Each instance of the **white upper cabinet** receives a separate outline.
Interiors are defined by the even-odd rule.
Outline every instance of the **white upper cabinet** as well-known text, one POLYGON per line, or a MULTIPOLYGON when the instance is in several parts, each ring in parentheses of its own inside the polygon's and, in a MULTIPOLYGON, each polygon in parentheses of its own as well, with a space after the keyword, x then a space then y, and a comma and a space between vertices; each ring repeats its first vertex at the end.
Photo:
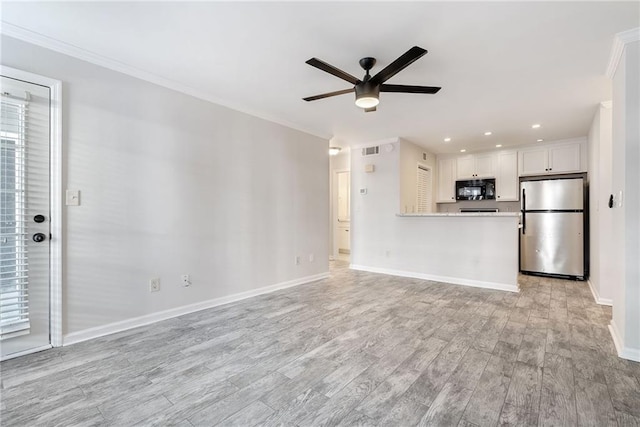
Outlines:
POLYGON ((457 178, 460 179, 468 179, 466 178, 473 179, 475 172, 475 159, 471 154, 466 156, 460 157, 457 158, 457 178))
POLYGON ((479 154, 477 155, 471 155, 459 157, 457 159, 457 179, 491 178, 496 176, 496 156, 493 154, 479 154))
POLYGON ((496 188, 496 201, 519 201, 519 195, 518 162, 517 152, 513 151, 514 152, 507 152, 499 153, 497 157, 496 188))
POLYGON ((549 152, 549 162, 548 167, 550 173, 571 172, 577 172, 581 171, 581 144, 571 144, 569 145, 563 145, 555 147, 550 147, 549 152))
POLYGON ((455 191, 456 169, 456 158, 443 158, 438 160, 438 188, 437 203, 455 203, 455 191))
POLYGON ((519 152, 519 163, 518 167, 520 176, 539 175, 579 172, 583 171, 585 166, 586 148, 585 144, 581 142, 574 142, 545 146, 537 148, 524 149, 519 152))

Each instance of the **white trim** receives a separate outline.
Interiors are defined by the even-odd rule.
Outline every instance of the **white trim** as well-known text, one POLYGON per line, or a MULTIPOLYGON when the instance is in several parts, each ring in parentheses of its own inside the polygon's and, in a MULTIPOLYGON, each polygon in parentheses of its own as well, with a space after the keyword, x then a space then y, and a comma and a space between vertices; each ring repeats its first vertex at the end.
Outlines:
POLYGON ((590 279, 587 282, 596 303, 601 305, 612 306, 614 302, 610 299, 601 298, 597 290, 593 284, 590 279))
POLYGON ((288 281, 248 291, 200 302, 125 320, 64 335, 63 344, 65 346, 85 341, 107 335, 154 323, 187 314, 253 297, 259 295, 308 283, 324 279, 330 276, 329 272, 318 274, 288 281))
POLYGON ((50 210, 51 214, 50 225, 51 238, 50 243, 50 332, 51 344, 55 347, 62 347, 62 259, 63 251, 62 246, 63 238, 62 215, 63 211, 62 204, 62 164, 62 84, 59 80, 50 86, 51 92, 51 124, 50 169, 50 210))
POLYGON ((421 279, 466 286, 490 289, 512 292, 519 292, 519 288, 517 284, 516 285, 503 283, 480 281, 462 278, 444 276, 440 276, 422 273, 404 271, 352 264, 349 267, 354 270, 364 271, 395 276, 421 279))
MULTIPOLYGON (((44 86, 50 88, 50 128, 51 132, 50 139, 50 232, 52 236, 50 243, 50 269, 49 273, 50 279, 50 343, 55 347, 62 346, 62 81, 5 66, 0 65, 0 74, 16 79, 44 86)), ((36 349, 32 351, 39 351, 42 349, 36 349)))
POLYGON ((612 107, 612 101, 610 100, 608 101, 604 101, 599 104, 604 108, 609 109, 613 108, 612 107))
POLYGON ((6 355, 1 358, 0 357, 0 361, 3 361, 11 359, 30 354, 50 349, 53 346, 50 344, 43 346, 26 350, 19 352, 13 353, 6 355))
POLYGON ((636 41, 640 41, 640 27, 639 27, 622 32, 617 33, 614 38, 609 61, 605 74, 608 78, 613 79, 615 73, 620 60, 624 51, 624 47, 628 44, 636 41))
POLYGON ((609 326, 609 330, 611 335, 617 352, 619 357, 625 359, 640 362, 640 349, 632 349, 624 346, 622 337, 613 319, 612 319, 609 326))
POLYGON ((0 32, 10 37, 57 52, 109 69, 179 92, 243 113, 296 130, 325 139, 330 139, 331 135, 319 130, 305 128, 291 122, 275 117, 263 112, 253 110, 225 99, 221 99, 211 94, 187 85, 129 65, 107 57, 97 54, 49 37, 3 21, 0 26, 0 32))

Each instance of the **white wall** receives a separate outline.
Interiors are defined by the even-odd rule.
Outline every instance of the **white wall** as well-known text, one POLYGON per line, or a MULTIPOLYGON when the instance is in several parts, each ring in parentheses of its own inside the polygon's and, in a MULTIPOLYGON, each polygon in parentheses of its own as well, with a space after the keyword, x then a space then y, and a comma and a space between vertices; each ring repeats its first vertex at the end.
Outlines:
POLYGON ((400 156, 399 160, 400 170, 400 201, 399 212, 408 213, 413 213, 417 212, 417 170, 418 164, 427 167, 431 169, 432 183, 431 189, 432 193, 432 201, 431 212, 436 212, 436 179, 437 175, 436 170, 436 159, 435 155, 424 148, 416 145, 400 138, 399 142, 400 156), (423 153, 426 154, 426 160, 423 159, 423 153))
POLYGON ((2 64, 63 81, 63 187, 81 190, 81 206, 64 208, 63 331, 66 335, 170 309, 321 274, 328 272, 329 192, 327 141, 319 138, 213 104, 14 39, 2 37, 2 64), (161 292, 149 293, 147 281, 153 276, 161 277, 161 292), (193 285, 189 288, 179 286, 182 273, 190 273, 193 285), (294 265, 295 255, 301 255, 301 265, 294 265), (309 262, 309 253, 315 254, 315 262, 309 262))
POLYGON ((612 123, 611 101, 599 104, 588 135, 588 157, 589 201, 590 275, 589 282, 596 301, 601 304, 612 305, 613 284, 610 278, 613 273, 613 269, 609 255, 613 249, 613 244, 611 240, 612 228, 612 211, 608 206, 608 199, 611 192, 611 177, 612 123))
POLYGON ((614 285, 612 331, 620 356, 640 361, 640 191, 640 120, 640 42, 636 40, 626 45, 613 77, 613 140, 612 163, 612 191, 616 198, 617 205, 612 214, 613 226, 613 250, 610 256, 614 265, 614 274, 612 278, 614 285))

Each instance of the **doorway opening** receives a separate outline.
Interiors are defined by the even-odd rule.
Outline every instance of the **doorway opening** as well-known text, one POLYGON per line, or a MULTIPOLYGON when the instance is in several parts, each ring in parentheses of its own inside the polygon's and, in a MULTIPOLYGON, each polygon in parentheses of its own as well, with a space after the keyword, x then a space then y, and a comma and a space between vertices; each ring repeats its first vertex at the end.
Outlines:
POLYGON ((351 188, 350 165, 350 155, 349 150, 341 150, 337 155, 331 156, 330 161, 331 192, 330 193, 331 219, 330 236, 331 248, 330 259, 342 262, 350 262, 352 232, 351 227, 351 188))

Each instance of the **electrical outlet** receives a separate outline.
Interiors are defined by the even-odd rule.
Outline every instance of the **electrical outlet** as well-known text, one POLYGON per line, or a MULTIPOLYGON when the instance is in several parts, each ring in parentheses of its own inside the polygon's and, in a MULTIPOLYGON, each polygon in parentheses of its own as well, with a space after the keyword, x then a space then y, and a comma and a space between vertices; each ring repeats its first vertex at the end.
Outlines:
POLYGON ((181 282, 183 287, 189 287, 191 284, 190 274, 184 274, 182 275, 181 276, 181 282))
POLYGON ((151 278, 149 282, 149 291, 152 292, 156 292, 160 291, 160 278, 151 278))
POLYGON ((301 256, 295 256, 295 261, 294 259, 295 265, 300 265, 301 260, 300 257, 301 256))

